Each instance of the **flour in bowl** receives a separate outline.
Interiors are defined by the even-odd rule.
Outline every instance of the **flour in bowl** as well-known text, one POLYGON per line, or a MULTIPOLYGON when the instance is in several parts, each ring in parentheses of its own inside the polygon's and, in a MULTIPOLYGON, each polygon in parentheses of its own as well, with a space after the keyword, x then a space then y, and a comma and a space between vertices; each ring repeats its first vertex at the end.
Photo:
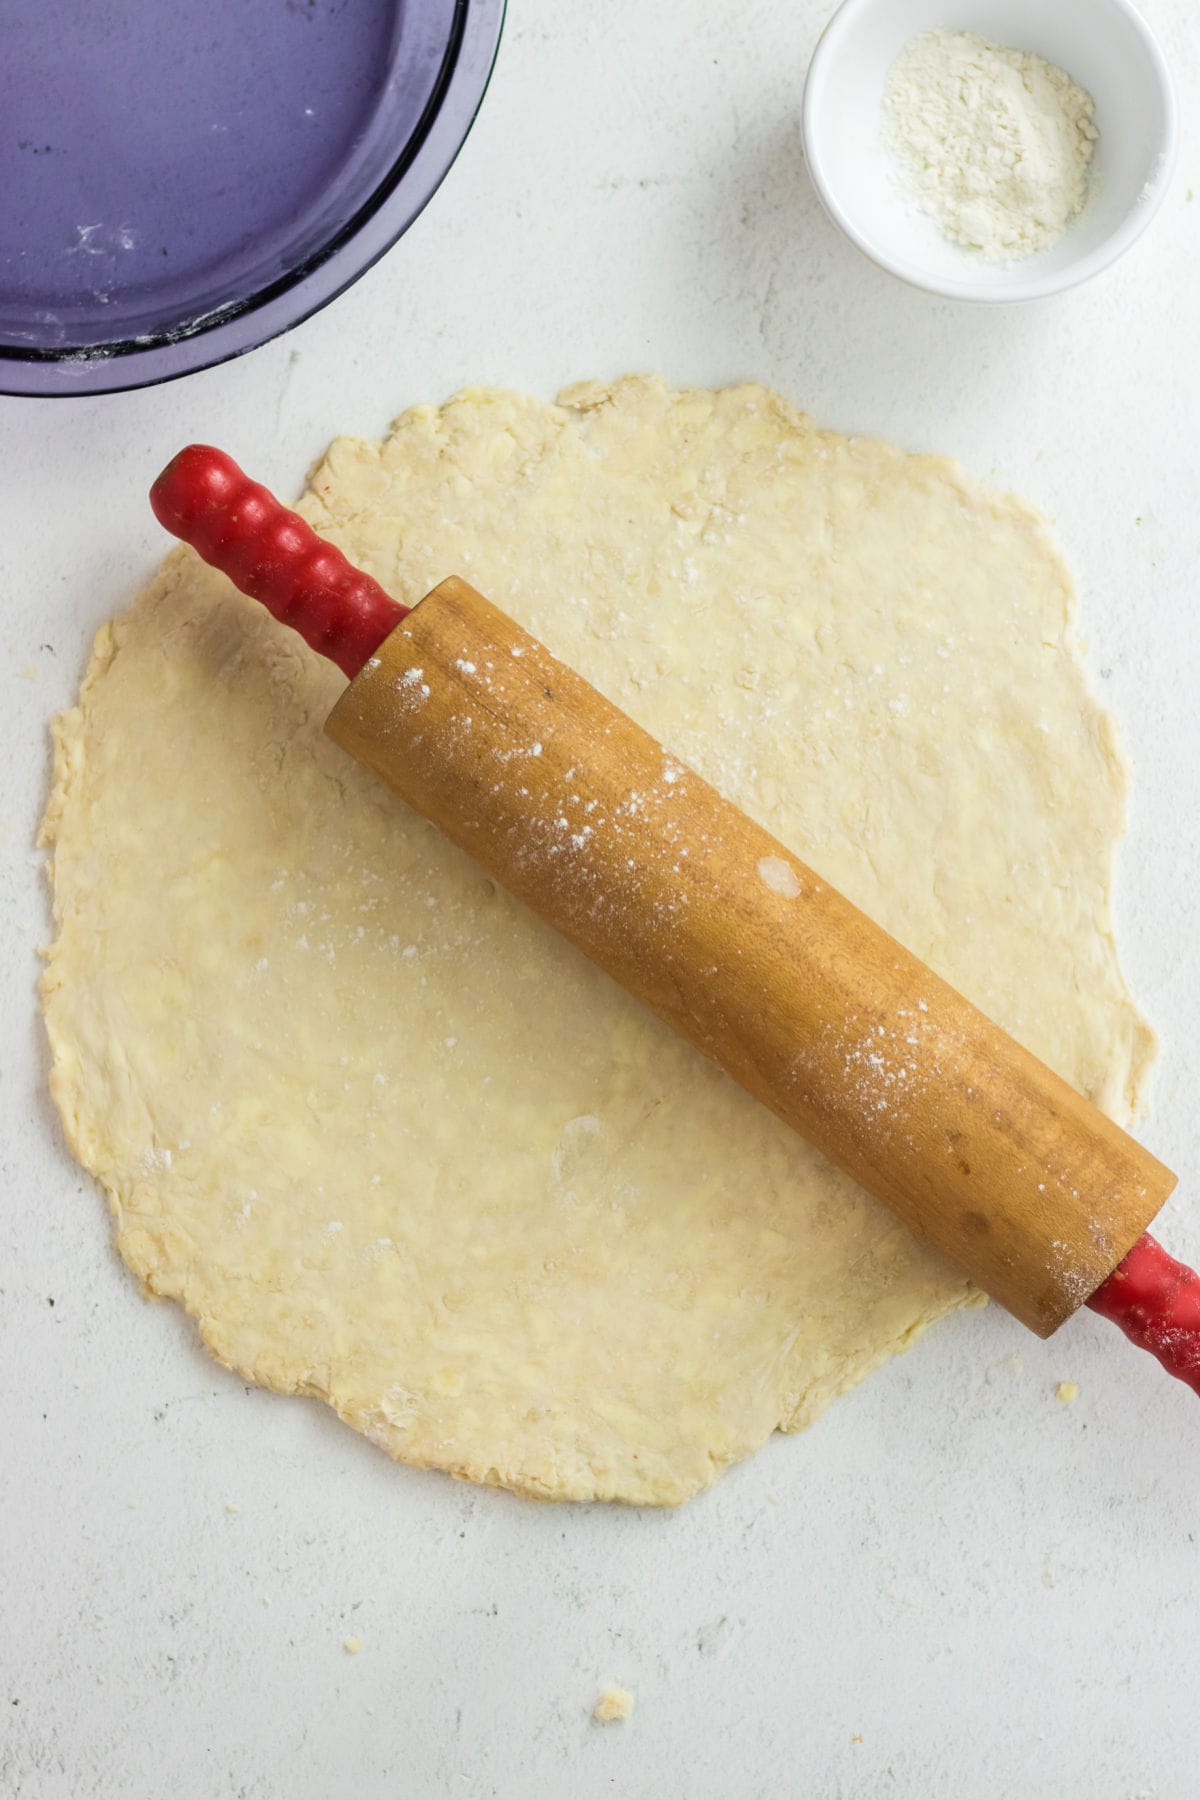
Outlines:
POLYGON ((1086 202, 1096 133, 1093 98, 1064 71, 1029 52, 1009 49, 974 34, 938 29, 918 35, 907 44, 889 70, 884 93, 884 140, 907 187, 947 238, 995 262, 1015 260, 1045 249, 1059 239, 1086 202))

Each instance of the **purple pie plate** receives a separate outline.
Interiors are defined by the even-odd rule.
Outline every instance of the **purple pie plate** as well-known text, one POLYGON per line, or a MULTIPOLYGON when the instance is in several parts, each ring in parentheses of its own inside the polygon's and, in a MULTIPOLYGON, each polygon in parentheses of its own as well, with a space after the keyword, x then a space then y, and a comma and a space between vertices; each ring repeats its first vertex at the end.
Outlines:
POLYGON ((53 396, 109 392, 171 379, 244 353, 305 319, 357 279, 406 230, 437 189, 468 133, 488 83, 503 22, 504 0, 174 0, 6 0, 0 25, 0 393, 53 396))

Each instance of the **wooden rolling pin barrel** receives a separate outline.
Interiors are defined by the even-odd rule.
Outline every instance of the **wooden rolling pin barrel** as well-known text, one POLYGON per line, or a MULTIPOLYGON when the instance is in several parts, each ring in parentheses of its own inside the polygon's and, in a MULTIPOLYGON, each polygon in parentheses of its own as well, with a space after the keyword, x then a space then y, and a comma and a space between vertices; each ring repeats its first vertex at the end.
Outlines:
POLYGON ((158 519, 352 677, 325 725, 329 734, 635 996, 846 1171, 1034 1331, 1047 1336, 1086 1301, 1200 1393, 1200 1280, 1143 1233, 1176 1182, 1161 1163, 485 598, 452 576, 410 610, 401 606, 217 450, 189 446, 154 483, 151 500, 158 519))

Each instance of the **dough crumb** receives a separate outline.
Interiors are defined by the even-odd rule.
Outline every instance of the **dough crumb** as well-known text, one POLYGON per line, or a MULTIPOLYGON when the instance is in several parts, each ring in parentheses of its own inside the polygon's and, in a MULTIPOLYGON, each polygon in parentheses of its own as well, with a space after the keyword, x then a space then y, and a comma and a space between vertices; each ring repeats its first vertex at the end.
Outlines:
POLYGON ((349 1637, 344 1640, 343 1647, 346 1653, 350 1655, 357 1655, 361 1650, 363 1646, 362 1639, 357 1637, 349 1637))
POLYGON ((1056 1398, 1064 1405, 1069 1405, 1077 1399, 1080 1390, 1077 1384, 1071 1381, 1060 1381, 1055 1388, 1056 1398))
POLYGON ((236 1515, 240 1513, 240 1505, 231 1501, 226 1503, 225 1510, 227 1514, 236 1515))
POLYGON ((597 1722, 604 1723, 625 1720, 631 1715, 634 1707, 634 1696, 630 1691, 618 1686, 607 1686, 602 1691, 593 1710, 593 1717, 597 1722))

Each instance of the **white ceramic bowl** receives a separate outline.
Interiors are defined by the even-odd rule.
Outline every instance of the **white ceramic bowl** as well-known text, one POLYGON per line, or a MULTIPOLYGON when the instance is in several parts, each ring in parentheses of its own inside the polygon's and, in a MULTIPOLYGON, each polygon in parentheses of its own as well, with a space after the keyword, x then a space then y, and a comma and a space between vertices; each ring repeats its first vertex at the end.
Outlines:
POLYGON ((1080 283, 1114 262, 1145 229, 1165 194, 1176 152, 1176 109, 1170 73, 1158 44, 1128 0, 845 0, 825 30, 810 65, 804 99, 804 143, 810 175, 831 218, 868 257, 909 284, 949 298, 993 303, 1038 298, 1080 283), (1011 48, 1031 51, 1064 69, 1094 97, 1098 135, 1088 204, 1055 246, 1012 264, 995 264, 948 241, 898 186, 893 166, 880 144, 884 82, 895 56, 914 35, 937 28, 974 32, 1011 48))

